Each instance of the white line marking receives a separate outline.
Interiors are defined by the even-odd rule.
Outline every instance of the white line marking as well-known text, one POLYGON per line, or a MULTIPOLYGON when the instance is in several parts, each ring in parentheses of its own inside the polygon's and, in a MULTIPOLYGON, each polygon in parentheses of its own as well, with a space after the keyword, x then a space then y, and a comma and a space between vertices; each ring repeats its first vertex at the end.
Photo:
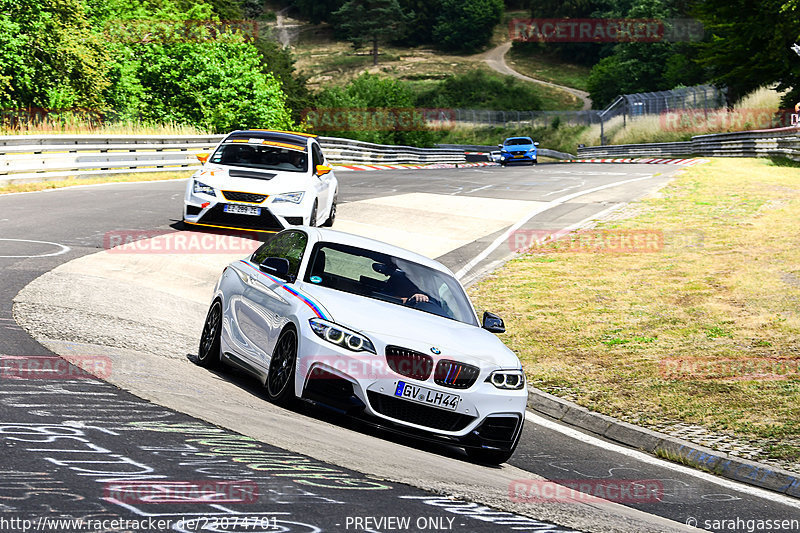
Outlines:
POLYGON ((543 196, 547 196, 561 192, 564 192, 574 188, 582 186, 585 184, 585 180, 579 184, 564 188, 564 189, 559 190, 550 192, 543 196))
POLYGON ((493 185, 489 184, 491 185, 487 185, 480 187, 475 188, 466 192, 465 194, 467 194, 487 189, 493 187, 493 185))
POLYGON ((31 255, 0 255, 0 258, 32 258, 56 256, 61 255, 70 251, 70 247, 60 244, 51 242, 22 239, 14 239, 0 238, 0 241, 27 242, 27 243, 44 244, 55 246, 60 248, 59 251, 47 254, 31 255))
POLYGON ((549 202, 536 207, 494 240, 491 244, 462 268, 455 274, 458 279, 462 278, 481 261, 487 257, 504 242, 508 239, 510 235, 526 223, 535 216, 550 209, 577 197, 628 183, 654 178, 656 175, 647 175, 647 176, 619 181, 587 189, 563 196, 549 202))
POLYGON ((544 418, 527 410, 524 418, 530 422, 558 432, 564 435, 590 445, 621 454, 644 463, 664 468, 688 475, 737 491, 764 499, 775 501, 788 506, 800 509, 800 500, 795 499, 775 492, 748 485, 742 484, 682 465, 662 460, 652 455, 602 440, 574 429, 544 418))

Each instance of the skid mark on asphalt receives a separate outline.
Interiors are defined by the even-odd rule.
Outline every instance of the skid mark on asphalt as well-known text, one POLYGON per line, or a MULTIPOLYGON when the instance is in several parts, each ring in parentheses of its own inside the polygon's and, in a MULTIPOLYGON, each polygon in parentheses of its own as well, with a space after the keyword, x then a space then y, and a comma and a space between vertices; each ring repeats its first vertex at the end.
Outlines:
POLYGON ((380 240, 406 248, 412 249, 429 257, 438 257, 482 237, 507 227, 541 202, 498 199, 479 197, 442 195, 422 193, 413 193, 352 202, 341 205, 336 229, 380 240))

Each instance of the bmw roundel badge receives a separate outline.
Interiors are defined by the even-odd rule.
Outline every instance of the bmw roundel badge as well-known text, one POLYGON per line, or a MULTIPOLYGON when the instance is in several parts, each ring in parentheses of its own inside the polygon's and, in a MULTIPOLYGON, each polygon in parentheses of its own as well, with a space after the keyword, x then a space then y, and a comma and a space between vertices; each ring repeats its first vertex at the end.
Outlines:
POLYGON ((441 354, 441 350, 435 347, 431 347, 431 352, 436 355, 437 355, 441 354))

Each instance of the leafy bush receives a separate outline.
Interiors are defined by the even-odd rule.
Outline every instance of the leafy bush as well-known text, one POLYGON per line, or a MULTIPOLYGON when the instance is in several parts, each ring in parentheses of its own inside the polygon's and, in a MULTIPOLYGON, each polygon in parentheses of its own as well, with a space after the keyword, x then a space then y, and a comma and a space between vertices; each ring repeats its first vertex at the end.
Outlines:
POLYGON ((98 107, 102 102, 102 92, 108 86, 107 71, 107 52, 102 38, 92 29, 83 0, 61 0, 57 2, 41 0, 0 0, 0 104, 4 108, 38 107, 47 108, 98 107))
POLYGON ((49 116, 79 116, 81 112, 93 121, 98 117, 113 117, 125 123, 169 123, 222 132, 239 127, 265 127, 290 128, 292 123, 283 88, 290 90, 299 104, 308 96, 302 80, 294 79, 291 56, 257 36, 228 31, 218 32, 213 25, 221 19, 241 19, 245 12, 255 12, 258 7, 245 0, 0 0, 0 105, 5 108, 43 108, 49 116), (279 72, 279 80, 270 71, 279 72))
POLYGON ((334 87, 323 90, 317 97, 319 120, 309 121, 309 127, 316 133, 339 137, 351 138, 368 142, 417 146, 430 146, 435 143, 436 133, 430 130, 421 115, 414 115, 411 125, 400 123, 392 125, 393 119, 400 115, 411 114, 414 107, 414 94, 408 84, 393 79, 383 78, 365 73, 344 87, 334 87), (337 129, 336 119, 353 118, 348 127, 337 129))
POLYGON ((519 80, 511 76, 504 76, 489 74, 481 70, 476 70, 465 74, 449 77, 442 81, 433 89, 420 94, 417 99, 417 104, 422 107, 433 107, 508 110, 539 110, 542 106, 541 100, 535 88, 530 84, 519 80))
POLYGON ((279 83, 271 74, 264 73, 260 67, 260 58, 255 48, 244 42, 214 42, 210 43, 180 43, 168 45, 153 44, 139 46, 130 51, 128 64, 122 69, 113 101, 123 118, 138 118, 147 122, 170 122, 196 125, 212 131, 223 132, 238 128, 255 127, 290 128, 291 121, 279 83))

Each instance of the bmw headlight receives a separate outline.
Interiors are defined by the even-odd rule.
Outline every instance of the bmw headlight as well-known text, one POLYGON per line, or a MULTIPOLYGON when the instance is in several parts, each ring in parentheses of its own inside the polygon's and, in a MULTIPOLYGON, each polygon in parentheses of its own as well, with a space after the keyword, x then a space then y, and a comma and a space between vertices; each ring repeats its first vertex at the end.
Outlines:
POLYGON ((365 351, 377 354, 373 344, 367 337, 334 323, 316 318, 308 320, 310 325, 315 334, 326 341, 355 352, 365 351))
POLYGON ((203 193, 208 195, 215 196, 215 192, 214 188, 199 181, 194 180, 193 187, 193 193, 197 194, 198 193, 203 193))
POLYGON ((273 203, 278 203, 282 202, 298 204, 301 202, 304 196, 304 192, 292 192, 276 195, 273 199, 273 203))
POLYGON ((522 370, 498 370, 491 373, 489 377, 485 380, 499 389, 514 390, 518 390, 523 388, 525 384, 525 377, 522 370))

